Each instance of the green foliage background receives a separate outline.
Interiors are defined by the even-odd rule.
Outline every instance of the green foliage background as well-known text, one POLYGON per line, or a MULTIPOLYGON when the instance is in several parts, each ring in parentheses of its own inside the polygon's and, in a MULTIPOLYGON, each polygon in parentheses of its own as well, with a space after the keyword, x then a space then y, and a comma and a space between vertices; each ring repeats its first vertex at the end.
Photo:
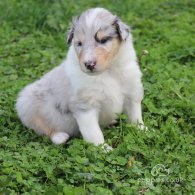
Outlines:
POLYGON ((0 5, 0 194, 68 194, 72 195, 83 194, 161 194, 194 194, 195 185, 194 178, 195 169, 194 165, 195 157, 194 139, 195 91, 195 0, 110 0, 87 0, 83 1, 49 0, 1 0, 0 5), (118 15, 131 27, 138 56, 143 75, 143 79, 145 90, 145 98, 143 102, 143 109, 144 121, 148 127, 148 131, 141 131, 125 122, 125 116, 121 115, 119 119, 120 124, 115 127, 105 128, 105 135, 106 141, 115 148, 111 153, 106 154, 99 148, 86 143, 80 139, 71 140, 66 146, 55 146, 45 137, 39 137, 31 130, 24 127, 19 120, 15 111, 15 103, 18 92, 27 84, 37 79, 42 75, 60 63, 66 55, 68 47, 65 43, 65 33, 71 21, 72 16, 78 15, 87 8, 98 6, 107 8, 118 15), (157 164, 163 164, 169 171, 162 181, 158 181, 160 175, 154 176, 150 173, 157 164), (145 56, 143 50, 147 50, 149 54, 145 56))

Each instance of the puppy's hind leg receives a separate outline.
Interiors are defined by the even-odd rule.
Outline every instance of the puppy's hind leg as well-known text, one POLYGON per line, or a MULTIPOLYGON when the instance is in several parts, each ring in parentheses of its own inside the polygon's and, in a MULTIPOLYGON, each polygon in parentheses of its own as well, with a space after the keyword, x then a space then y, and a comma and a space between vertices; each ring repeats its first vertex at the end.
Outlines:
POLYGON ((53 136, 50 136, 51 141, 55 144, 65 144, 70 137, 67 133, 63 132, 55 132, 51 135, 53 136))
POLYGON ((54 127, 54 128, 49 125, 49 121, 45 118, 43 114, 40 113, 41 105, 42 103, 40 98, 39 97, 39 93, 38 96, 35 92, 37 87, 35 84, 32 84, 28 86, 21 92, 20 93, 16 103, 16 110, 21 121, 29 128, 33 129, 39 134, 45 135, 49 137, 53 143, 57 144, 61 144, 66 142, 69 138, 68 134, 64 132, 59 132, 57 131, 58 129, 54 127))
POLYGON ((51 140, 54 144, 62 144, 66 143, 70 136, 67 133, 63 132, 56 132, 54 129, 50 128, 49 127, 44 120, 40 116, 36 116, 35 119, 35 124, 37 132, 43 134, 47 135, 51 140))

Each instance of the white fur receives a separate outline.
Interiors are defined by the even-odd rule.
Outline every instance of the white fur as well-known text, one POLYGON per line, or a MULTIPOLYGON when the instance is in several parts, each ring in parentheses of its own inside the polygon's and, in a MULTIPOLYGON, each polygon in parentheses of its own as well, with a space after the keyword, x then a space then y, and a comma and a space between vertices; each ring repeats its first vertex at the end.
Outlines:
MULTIPOLYGON (((62 64, 55 68, 45 75, 39 80, 27 86, 20 94, 17 101, 16 107, 18 114, 22 121, 27 127, 32 128, 39 133, 45 134, 49 136, 48 129, 54 130, 55 132, 51 138, 52 141, 57 144, 66 142, 70 135, 71 136, 78 135, 80 131, 84 139, 89 142, 99 145, 104 143, 104 138, 100 126, 109 125, 113 120, 117 118, 117 113, 123 112, 127 114, 130 121, 134 123, 139 123, 143 124, 141 110, 141 103, 143 96, 143 89, 141 79, 141 72, 137 63, 136 56, 133 46, 131 34, 129 34, 128 38, 122 43, 119 51, 112 61, 112 64, 109 69, 98 75, 91 76, 81 71, 76 53, 73 45, 70 46, 66 59, 62 64), (38 120, 41 118, 45 123, 43 124, 38 120)), ((92 19, 99 10, 95 10, 92 19)))
POLYGON ((89 12, 89 16, 87 17, 86 18, 86 23, 88 27, 91 27, 93 24, 95 20, 98 13, 104 11, 104 9, 102 8, 97 8, 92 11, 94 12, 89 12))
POLYGON ((58 144, 62 144, 66 142, 69 138, 69 135, 66 133, 62 132, 58 132, 56 133, 53 135, 52 135, 51 139, 53 143, 58 144))

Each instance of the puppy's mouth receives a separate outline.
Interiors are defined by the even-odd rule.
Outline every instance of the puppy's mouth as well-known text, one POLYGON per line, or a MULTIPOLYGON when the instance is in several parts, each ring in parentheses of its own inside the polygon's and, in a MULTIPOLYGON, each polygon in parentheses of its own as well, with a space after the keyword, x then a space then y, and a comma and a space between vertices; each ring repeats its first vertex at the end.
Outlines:
POLYGON ((85 73, 91 76, 93 76, 101 74, 103 72, 105 71, 103 70, 101 70, 99 69, 97 64, 93 66, 92 65, 88 66, 87 65, 82 63, 81 66, 81 70, 85 73))
POLYGON ((94 69, 92 70, 85 70, 84 72, 89 75, 92 76, 98 75, 102 73, 104 71, 99 71, 94 69))

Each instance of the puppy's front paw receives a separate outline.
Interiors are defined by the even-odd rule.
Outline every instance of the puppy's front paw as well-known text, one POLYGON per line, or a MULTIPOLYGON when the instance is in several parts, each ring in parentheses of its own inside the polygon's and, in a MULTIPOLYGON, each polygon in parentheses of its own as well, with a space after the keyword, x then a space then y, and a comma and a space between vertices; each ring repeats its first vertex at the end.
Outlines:
POLYGON ((140 130, 148 131, 148 127, 143 124, 144 123, 140 123, 139 122, 138 127, 140 130))
POLYGON ((105 143, 103 145, 102 143, 102 148, 106 154, 107 153, 108 153, 113 150, 113 148, 107 144, 105 143))
POLYGON ((55 144, 62 144, 66 143, 70 136, 66 133, 62 132, 55 132, 51 137, 51 141, 55 144))

